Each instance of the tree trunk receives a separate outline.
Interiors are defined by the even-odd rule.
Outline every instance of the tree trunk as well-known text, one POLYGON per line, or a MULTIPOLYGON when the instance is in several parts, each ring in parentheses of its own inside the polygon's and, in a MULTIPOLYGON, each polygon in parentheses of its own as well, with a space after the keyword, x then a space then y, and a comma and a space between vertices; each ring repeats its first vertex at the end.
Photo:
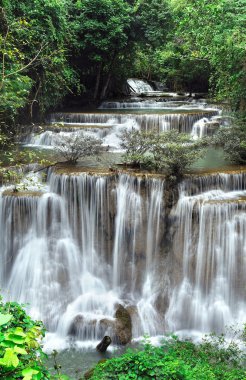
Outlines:
POLYGON ((100 99, 103 99, 105 96, 107 92, 108 87, 110 82, 111 77, 113 68, 117 54, 117 50, 114 50, 114 52, 111 61, 109 65, 108 70, 106 81, 103 87, 101 94, 100 99))
POLYGON ((108 88, 111 78, 111 71, 110 71, 107 76, 107 78, 102 90, 101 94, 100 99, 104 99, 106 95, 108 88))
POLYGON ((102 68, 102 63, 101 61, 98 67, 98 70, 96 79, 96 83, 95 86, 93 99, 96 100, 98 96, 99 87, 100 83, 102 68))
MULTIPOLYGON (((240 111, 243 112, 246 110, 246 100, 244 96, 242 96, 240 101, 239 108, 240 111)), ((245 60, 243 67, 243 79, 242 79, 244 82, 242 87, 243 87, 244 90, 246 86, 246 62, 245 60)))

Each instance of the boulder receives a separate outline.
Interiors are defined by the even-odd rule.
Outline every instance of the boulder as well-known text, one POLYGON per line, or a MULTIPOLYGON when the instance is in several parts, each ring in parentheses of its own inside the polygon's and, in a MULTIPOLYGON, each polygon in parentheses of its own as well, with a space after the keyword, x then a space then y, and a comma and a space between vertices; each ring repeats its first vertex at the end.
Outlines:
POLYGON ((106 351, 108 347, 111 343, 112 341, 110 337, 108 336, 104 336, 104 337, 101 341, 96 347, 97 351, 102 352, 106 352, 106 351))
POLYGON ((121 305, 120 304, 117 308, 115 315, 116 322, 115 323, 115 331, 116 339, 117 343, 124 345, 125 345, 131 341, 132 337, 132 323, 130 314, 126 308, 125 308, 121 305))

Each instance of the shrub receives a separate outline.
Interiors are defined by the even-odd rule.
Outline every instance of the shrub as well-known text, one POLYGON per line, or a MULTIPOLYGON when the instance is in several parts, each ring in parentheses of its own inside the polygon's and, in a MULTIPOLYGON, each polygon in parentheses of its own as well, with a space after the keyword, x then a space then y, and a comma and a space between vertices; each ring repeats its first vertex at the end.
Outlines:
POLYGON ((77 133, 75 133, 65 136, 61 136, 57 137, 55 148, 59 156, 63 158, 68 162, 75 164, 79 158, 83 158, 91 156, 95 156, 102 152, 102 140, 89 136, 84 135, 81 131, 77 133))
POLYGON ((111 359, 97 365, 91 377, 91 380, 108 380, 112 379, 125 380, 135 379, 140 380, 147 380, 151 379, 162 380, 214 380, 218 379, 223 380, 245 380, 245 370, 242 365, 243 359, 243 354, 233 342, 227 346, 223 336, 219 337, 210 337, 198 346, 189 341, 181 341, 174 337, 165 341, 161 347, 154 347, 148 343, 145 344, 142 350, 128 350, 120 357, 111 359))
POLYGON ((214 138, 214 144, 222 146, 226 157, 228 159, 232 162, 238 164, 246 164, 246 120, 242 121, 236 121, 234 125, 226 127, 221 127, 217 133, 214 138))

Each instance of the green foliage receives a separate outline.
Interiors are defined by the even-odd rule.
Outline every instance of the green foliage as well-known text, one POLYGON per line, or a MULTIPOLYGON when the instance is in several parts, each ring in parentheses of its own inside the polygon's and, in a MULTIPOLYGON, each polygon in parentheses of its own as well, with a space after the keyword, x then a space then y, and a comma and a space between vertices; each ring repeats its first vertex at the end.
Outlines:
POLYGON ((133 59, 133 69, 134 73, 133 76, 146 78, 149 79, 166 81, 166 77, 163 75, 163 62, 158 62, 158 53, 166 45, 168 38, 168 34, 173 26, 173 19, 168 0, 155 0, 147 1, 143 1, 135 1, 135 4, 133 8, 133 15, 131 32, 134 43, 134 49, 131 45, 132 50, 131 54, 133 59))
POLYGON ((119 65, 121 61, 121 53, 125 50, 128 43, 130 32, 131 12, 131 8, 126 0, 87 0, 81 1, 77 0, 72 6, 70 10, 71 14, 71 26, 73 54, 77 56, 75 64, 79 71, 88 90, 94 90, 94 100, 99 96, 99 92, 103 97, 108 86, 115 67, 119 70, 119 65))
POLYGON ((167 37, 167 33, 172 25, 172 17, 169 5, 166 0, 137 0, 134 9, 133 30, 137 43, 140 44, 147 45, 152 48, 163 46, 166 41, 167 37))
POLYGON ((227 98, 235 109, 245 108, 246 89, 245 44, 245 18, 246 6, 245 1, 239 0, 217 0, 213 1, 207 0, 198 0, 195 2, 192 0, 172 0, 174 16, 177 27, 173 35, 173 42, 176 47, 181 50, 182 54, 193 60, 194 64, 199 60, 203 60, 209 62, 210 72, 210 86, 211 92, 221 99, 227 98))
POLYGON ((93 380, 106 380, 115 379, 124 380, 131 379, 146 380, 150 379, 183 380, 245 380, 245 371, 243 367, 243 354, 234 342, 227 345, 223 336, 209 336, 203 343, 196 345, 188 341, 181 341, 174 337, 165 341, 161 347, 154 347, 147 342, 144 346, 142 350, 128 350, 122 356, 108 360, 96 366, 90 379, 93 380))
POLYGON ((144 1, 136 1, 134 27, 137 47, 136 52, 133 56, 136 75, 164 81, 168 86, 176 91, 205 92, 210 88, 211 95, 215 96, 220 100, 228 99, 231 106, 235 109, 245 110, 246 88, 245 43, 246 37, 245 30, 245 19, 246 5, 244 0, 217 0, 213 1, 207 0, 172 0, 168 2, 151 0, 148 4, 144 1))
POLYGON ((60 372, 55 376, 51 375, 43 363, 45 355, 42 351, 41 345, 41 341, 44 336, 45 332, 42 322, 33 321, 26 313, 20 304, 13 302, 4 303, 0 298, 0 378, 4 380, 12 380, 16 379, 31 380, 46 380, 51 379, 68 380, 68 377, 60 374, 60 372))
POLYGON ((79 95, 82 88, 94 99, 102 98, 114 90, 113 81, 118 92, 124 78, 131 76, 138 76, 165 82, 174 91, 207 91, 209 85, 211 94, 220 99, 229 99, 231 106, 235 109, 244 110, 246 106, 245 27, 244 29, 245 0, 216 0, 212 2, 208 0, 150 0, 77 0, 72 2, 68 0, 36 0, 32 2, 12 0, 2 0, 0 10, 0 126, 3 133, 11 126, 13 130, 17 121, 42 118, 49 109, 61 104, 66 96, 79 95))
POLYGON ((22 307, 16 303, 8 303, 4 304, 1 300, 0 309, 0 375, 2 379, 18 379, 31 380, 48 379, 48 373, 41 362, 43 355, 39 342, 40 338, 44 336, 44 329, 41 323, 32 321, 26 314, 22 307))
POLYGON ((17 115, 23 107, 28 107, 26 118, 32 118, 38 111, 42 113, 58 104, 64 96, 75 87, 77 78, 75 71, 68 65, 68 58, 67 45, 69 36, 67 8, 67 1, 59 1, 37 0, 33 2, 4 0, 0 13, 1 26, 0 31, 0 123, 9 126, 14 125, 17 115))
POLYGON ((222 146, 226 157, 228 159, 233 163, 237 164, 241 164, 246 165, 246 125, 245 120, 239 121, 241 120, 233 120, 230 126, 225 127, 221 127, 214 137, 214 144, 217 145, 222 146))
POLYGON ((207 147, 208 141, 206 138, 194 141, 189 134, 180 133, 176 130, 172 130, 170 131, 161 133, 136 131, 124 131, 121 136, 122 142, 121 147, 127 151, 123 157, 124 162, 143 167, 153 168, 158 171, 162 171, 165 170, 169 175, 181 178, 187 168, 205 153, 205 147, 207 147))
POLYGON ((18 110, 25 105, 31 88, 32 82, 31 78, 20 72, 21 65, 25 65, 22 52, 20 50, 16 39, 17 35, 21 34, 26 26, 22 20, 12 21, 10 26, 4 9, 0 7, 0 20, 2 21, 3 25, 0 31, 0 110, 0 127, 2 128, 6 123, 9 124, 13 123, 18 110))
POLYGON ((125 47, 128 39, 127 32, 130 20, 129 13, 129 6, 125 1, 121 0, 114 1, 110 0, 85 0, 83 1, 76 1, 74 8, 75 13, 74 20, 74 27, 76 34, 77 42, 76 40, 77 48, 81 48, 84 53, 88 54, 93 61, 98 62, 110 56, 114 51, 125 47))

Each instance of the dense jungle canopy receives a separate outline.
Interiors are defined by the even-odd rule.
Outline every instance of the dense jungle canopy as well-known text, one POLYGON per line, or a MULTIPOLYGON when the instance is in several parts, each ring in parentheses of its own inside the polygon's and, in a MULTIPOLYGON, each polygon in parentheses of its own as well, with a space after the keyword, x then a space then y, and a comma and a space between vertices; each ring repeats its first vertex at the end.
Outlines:
POLYGON ((234 110, 245 111, 246 87, 246 69, 245 50, 246 32, 245 23, 246 5, 244 0, 87 0, 35 0, 31 2, 26 0, 0 0, 0 120, 2 128, 8 128, 19 120, 28 120, 40 118, 49 110, 63 104, 64 100, 69 103, 79 98, 94 101, 105 97, 119 95, 126 77, 139 77, 163 82, 169 89, 177 91, 193 91, 208 92, 218 100, 226 99, 234 110))

